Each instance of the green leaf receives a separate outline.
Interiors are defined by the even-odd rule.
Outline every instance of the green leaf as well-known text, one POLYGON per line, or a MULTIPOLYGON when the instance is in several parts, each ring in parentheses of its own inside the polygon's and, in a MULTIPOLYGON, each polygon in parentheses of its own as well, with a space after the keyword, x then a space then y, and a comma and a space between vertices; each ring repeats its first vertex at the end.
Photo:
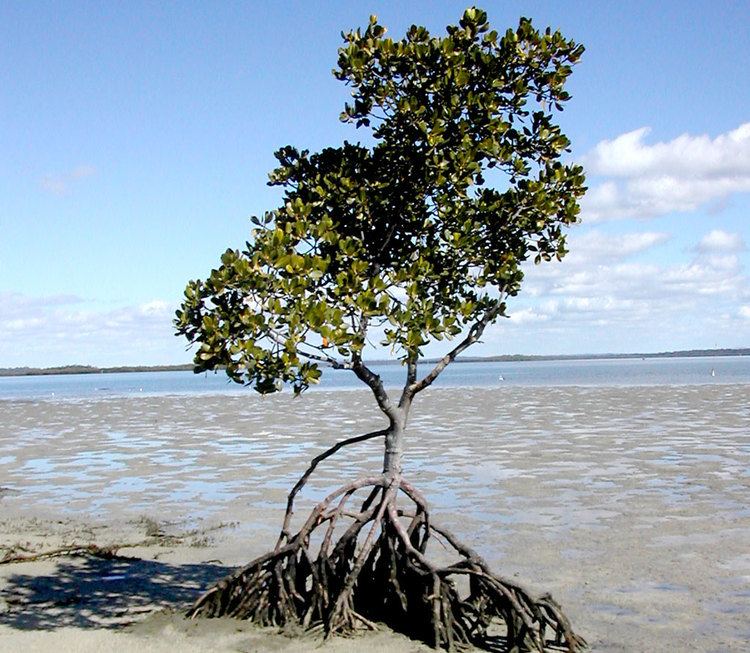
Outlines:
POLYGON ((565 256, 564 228, 577 221, 585 182, 582 168, 560 162, 570 143, 555 120, 569 96, 564 87, 584 48, 550 29, 540 33, 526 17, 500 37, 481 9, 470 8, 441 35, 415 25, 401 38, 387 36, 374 16, 365 28, 345 34, 334 74, 352 94, 340 117, 365 132, 353 140, 312 152, 287 146, 276 151, 277 168, 269 174, 269 184, 278 187, 282 197, 277 208, 250 219, 254 229, 243 251, 228 249, 221 255, 219 268, 208 273, 205 281, 189 282, 174 322, 177 332, 195 345, 196 370, 224 368, 233 381, 246 383, 263 393, 275 392, 286 383, 298 394, 321 376, 308 357, 325 340, 325 352, 346 358, 362 352, 376 325, 384 324, 383 340, 401 359, 417 357, 430 341, 453 337, 486 316, 501 316, 500 291, 514 297, 521 289, 523 263, 531 257, 538 263, 565 256))

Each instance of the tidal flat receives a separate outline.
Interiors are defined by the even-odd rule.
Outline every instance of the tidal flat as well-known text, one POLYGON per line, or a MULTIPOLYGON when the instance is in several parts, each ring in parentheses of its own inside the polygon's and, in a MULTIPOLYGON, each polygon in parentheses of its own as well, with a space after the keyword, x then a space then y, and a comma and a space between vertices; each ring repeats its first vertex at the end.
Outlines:
MULTIPOLYGON (((435 518, 484 556, 496 572, 515 579, 539 593, 550 591, 595 651, 745 651, 750 647, 750 388, 743 384, 630 387, 510 387, 430 389, 418 397, 410 419, 404 474, 428 496, 435 518)), ((180 591, 163 589, 148 596, 121 585, 119 619, 96 618, 113 603, 89 600, 85 587, 101 594, 101 583, 85 586, 68 559, 0 565, 0 649, 44 650, 54 633, 69 638, 71 650, 96 650, 108 636, 124 651, 150 641, 150 650, 165 650, 181 636, 185 651, 218 628, 226 631, 211 650, 237 650, 238 638, 253 642, 254 650, 295 650, 299 643, 243 625, 241 633, 221 623, 186 625, 158 610, 182 610, 206 584, 271 547, 280 527, 287 493, 312 458, 339 439, 382 428, 384 421, 367 391, 312 392, 296 400, 287 395, 177 395, 68 400, 0 400, 0 545, 6 549, 37 551, 74 542, 141 542, 132 552, 143 564, 163 564, 180 591), (35 591, 41 579, 65 575, 78 582, 76 600, 65 606, 50 592, 35 591), (143 540, 150 527, 152 536, 180 532, 191 537, 143 540)), ((381 442, 370 441, 345 449, 323 463, 302 496, 297 517, 338 484, 381 468, 381 442)), ((340 640, 335 650, 358 650, 369 646, 416 652, 421 646, 403 638, 383 634, 362 641, 340 640)), ((130 572, 109 570, 103 577, 127 577, 130 572)))

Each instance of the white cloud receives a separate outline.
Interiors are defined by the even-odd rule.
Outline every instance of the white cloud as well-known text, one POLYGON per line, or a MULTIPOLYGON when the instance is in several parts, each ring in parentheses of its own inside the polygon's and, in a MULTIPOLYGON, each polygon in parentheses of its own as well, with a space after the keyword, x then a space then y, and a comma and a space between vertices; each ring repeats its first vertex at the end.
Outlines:
POLYGON ((542 274, 537 273, 537 269, 529 269, 527 276, 527 285, 536 287, 535 296, 540 297, 571 297, 584 298, 601 306, 614 299, 642 299, 651 302, 674 303, 691 300, 700 295, 733 294, 738 297, 748 287, 738 257, 730 256, 700 256, 688 263, 669 266, 646 263, 582 264, 577 267, 567 266, 565 261, 542 274))
POLYGON ((137 305, 112 308, 89 306, 79 297, 69 296, 31 297, 17 293, 0 293, 0 365, 5 367, 28 366, 48 366, 72 364, 112 365, 129 364, 152 364, 172 362, 187 362, 191 356, 183 351, 185 343, 173 336, 172 318, 174 307, 162 300, 156 300, 137 305))
POLYGON ((737 128, 712 139, 706 135, 684 134, 668 142, 660 142, 650 145, 643 142, 650 129, 642 128, 599 143, 593 150, 583 157, 583 164, 589 174, 610 178, 590 190, 582 202, 583 220, 593 222, 615 218, 647 218, 674 212, 692 211, 708 203, 723 200, 734 193, 750 191, 750 123, 744 123, 737 128))
POLYGON ((585 233, 571 235, 568 239, 568 245, 570 252, 566 258, 566 262, 579 263, 599 261, 617 261, 645 251, 669 241, 670 235, 666 233, 654 232, 628 233, 612 237, 599 231, 593 230, 585 233))
POLYGON ((141 315, 160 315, 162 316, 171 314, 170 308, 166 301, 159 300, 155 300, 142 304, 138 308, 138 310, 141 315))
POLYGON ((16 332, 27 331, 38 327, 44 325, 44 320, 35 317, 26 319, 22 318, 7 320, 3 325, 6 330, 10 332, 16 332))
POLYGON ((651 130, 643 128, 624 134, 611 141, 601 141, 585 159, 586 167, 594 174, 626 178, 649 176, 660 176, 667 173, 683 176, 695 176, 703 178, 724 178, 739 173, 750 176, 750 122, 741 125, 736 129, 711 139, 706 135, 695 136, 684 134, 668 142, 660 142, 653 145, 644 144, 644 138, 651 130))
POLYGON ((717 229, 708 233, 698 244, 697 250, 701 252, 737 252, 744 251, 746 247, 741 235, 737 233, 731 233, 717 229))
POLYGON ((548 312, 544 312, 536 311, 529 308, 528 308, 515 311, 510 314, 510 321, 515 325, 519 325, 549 320, 551 316, 548 312))
POLYGON ((46 175, 40 182, 42 189, 55 195, 61 196, 68 193, 72 184, 87 177, 93 176, 97 172, 96 168, 90 165, 80 165, 68 171, 60 174, 54 174, 46 175))
POLYGON ((715 230, 705 235, 691 250, 692 260, 667 264, 627 259, 633 255, 657 246, 670 238, 667 234, 654 232, 614 235, 593 231, 577 236, 571 244, 571 254, 559 263, 526 267, 524 290, 509 306, 510 319, 492 328, 487 342, 523 342, 533 328, 534 340, 549 353, 600 351, 641 351, 715 346, 721 333, 727 346, 743 346, 750 335, 750 283, 737 252, 744 247, 742 239, 726 231, 715 230), (656 345, 642 345, 645 338, 656 345), (684 344, 675 345, 678 334, 684 344))

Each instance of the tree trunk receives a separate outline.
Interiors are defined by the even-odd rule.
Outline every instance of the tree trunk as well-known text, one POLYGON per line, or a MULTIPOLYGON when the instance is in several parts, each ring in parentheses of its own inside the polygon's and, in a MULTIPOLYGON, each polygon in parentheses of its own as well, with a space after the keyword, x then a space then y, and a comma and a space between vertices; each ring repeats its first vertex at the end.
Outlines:
POLYGON ((402 466, 403 444, 405 425, 405 413, 401 411, 397 418, 392 420, 389 430, 385 437, 385 446, 383 472, 387 475, 392 476, 400 475, 402 471, 402 466))

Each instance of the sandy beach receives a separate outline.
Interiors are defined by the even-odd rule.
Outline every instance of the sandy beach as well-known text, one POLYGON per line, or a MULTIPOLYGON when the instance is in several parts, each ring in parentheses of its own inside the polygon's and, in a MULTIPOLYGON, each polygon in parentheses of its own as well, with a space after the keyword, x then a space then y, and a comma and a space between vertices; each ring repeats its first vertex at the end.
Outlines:
MULTIPOLYGON (((750 393, 748 385, 690 385, 667 387, 522 387, 430 390, 416 401, 410 426, 405 473, 429 497, 436 518, 482 554, 497 572, 517 579, 536 592, 551 592, 595 651, 747 651, 750 647, 750 393)), ((179 614, 212 582, 270 547, 278 534, 286 493, 312 457, 339 439, 382 427, 381 417, 366 391, 312 392, 303 397, 242 395, 164 396, 57 401, 0 401, 0 555, 29 555, 68 545, 125 545, 116 559, 70 556, 0 565, 0 651, 305 651, 319 645, 230 620, 185 621, 179 614)), ((337 483, 380 468, 380 443, 359 444, 327 461, 304 493, 300 514, 337 483)), ((384 630, 355 640, 337 639, 325 644, 326 651, 427 651, 427 647, 384 630)))

